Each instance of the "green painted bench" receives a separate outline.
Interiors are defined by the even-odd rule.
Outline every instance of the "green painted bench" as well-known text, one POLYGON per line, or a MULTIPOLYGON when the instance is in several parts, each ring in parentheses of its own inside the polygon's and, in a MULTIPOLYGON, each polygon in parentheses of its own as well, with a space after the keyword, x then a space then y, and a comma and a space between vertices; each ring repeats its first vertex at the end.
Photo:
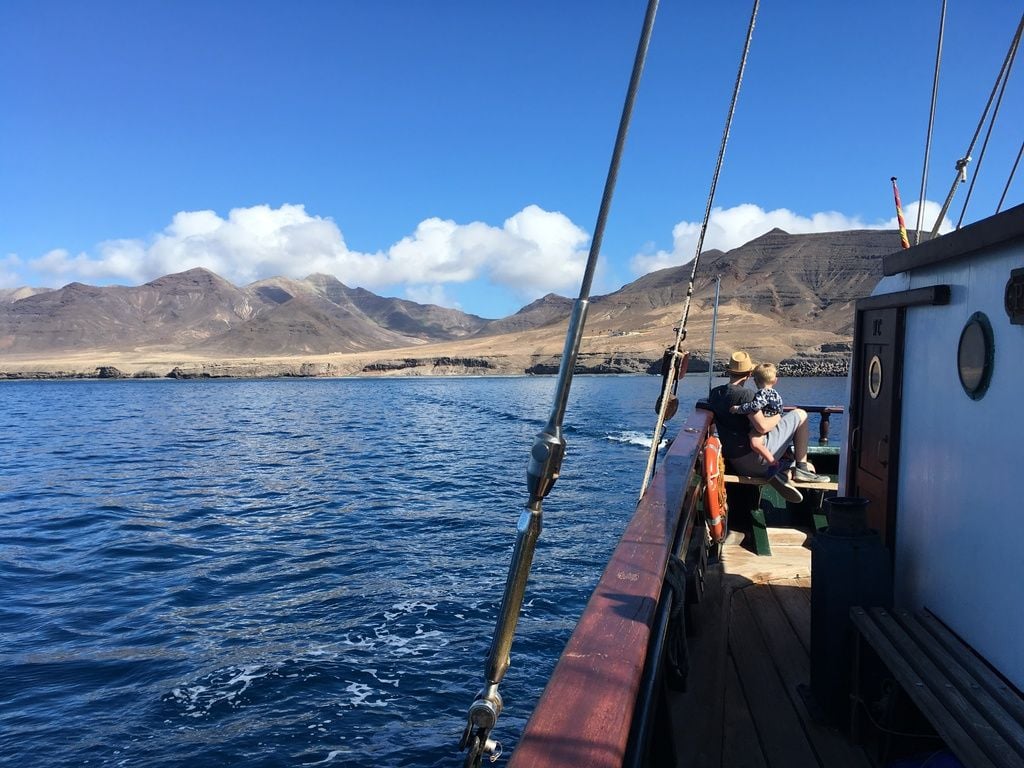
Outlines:
MULTIPOLYGON (((767 529, 764 501, 778 508, 785 508, 788 504, 763 477, 754 477, 727 473, 722 476, 727 486, 755 486, 757 490, 756 498, 749 510, 752 521, 752 529, 754 549, 759 556, 771 556, 771 550, 767 529)), ((838 484, 834 479, 827 482, 805 483, 794 481, 793 485, 799 489, 804 496, 804 500, 801 504, 810 505, 816 531, 824 528, 827 524, 822 506, 825 493, 838 490, 838 484)))

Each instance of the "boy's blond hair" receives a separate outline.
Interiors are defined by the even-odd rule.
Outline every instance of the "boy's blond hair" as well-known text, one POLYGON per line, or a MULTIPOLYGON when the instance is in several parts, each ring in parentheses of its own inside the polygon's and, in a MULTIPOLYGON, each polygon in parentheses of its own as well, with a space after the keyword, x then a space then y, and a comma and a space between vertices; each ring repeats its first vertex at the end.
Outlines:
POLYGON ((775 365, 770 363, 757 364, 753 370, 752 375, 755 382, 759 388, 763 388, 768 385, 774 385, 777 381, 777 370, 775 365))

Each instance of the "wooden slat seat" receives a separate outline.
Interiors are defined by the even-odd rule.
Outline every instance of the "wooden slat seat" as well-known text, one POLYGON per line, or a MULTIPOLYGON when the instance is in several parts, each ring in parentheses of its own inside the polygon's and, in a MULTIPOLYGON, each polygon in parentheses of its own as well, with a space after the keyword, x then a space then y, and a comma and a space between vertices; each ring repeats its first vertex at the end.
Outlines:
MULTIPOLYGON (((759 477, 731 474, 725 474, 723 477, 726 483, 733 483, 745 485, 764 485, 768 484, 768 479, 764 477, 759 477)), ((799 488, 814 490, 838 490, 838 485, 837 481, 832 480, 825 482, 803 482, 795 479, 792 484, 799 488)))
POLYGON ((859 731, 862 644, 867 643, 900 686, 960 761, 969 767, 1024 768, 1024 698, 981 661, 963 642, 927 611, 915 614, 905 611, 891 612, 881 608, 854 607, 849 614, 857 633, 853 687, 855 705, 851 712, 851 732, 856 737, 859 731))

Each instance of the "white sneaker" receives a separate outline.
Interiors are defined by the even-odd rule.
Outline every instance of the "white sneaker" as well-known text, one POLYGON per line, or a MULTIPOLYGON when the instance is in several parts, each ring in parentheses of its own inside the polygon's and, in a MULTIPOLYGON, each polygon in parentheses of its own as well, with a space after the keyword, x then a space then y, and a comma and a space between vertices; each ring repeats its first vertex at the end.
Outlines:
POLYGON ((794 466, 792 469, 792 476, 794 480, 801 482, 806 482, 810 483, 819 482, 827 482, 830 480, 829 476, 818 474, 810 470, 794 466))

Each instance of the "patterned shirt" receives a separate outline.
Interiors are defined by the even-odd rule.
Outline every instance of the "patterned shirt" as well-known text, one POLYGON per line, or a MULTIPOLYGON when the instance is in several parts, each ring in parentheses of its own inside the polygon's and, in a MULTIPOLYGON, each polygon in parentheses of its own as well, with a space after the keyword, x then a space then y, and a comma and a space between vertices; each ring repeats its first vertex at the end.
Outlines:
POLYGON ((760 411, 765 416, 774 416, 782 413, 783 402, 781 397, 778 392, 771 388, 764 388, 758 390, 751 401, 739 406, 738 413, 746 415, 760 411))

